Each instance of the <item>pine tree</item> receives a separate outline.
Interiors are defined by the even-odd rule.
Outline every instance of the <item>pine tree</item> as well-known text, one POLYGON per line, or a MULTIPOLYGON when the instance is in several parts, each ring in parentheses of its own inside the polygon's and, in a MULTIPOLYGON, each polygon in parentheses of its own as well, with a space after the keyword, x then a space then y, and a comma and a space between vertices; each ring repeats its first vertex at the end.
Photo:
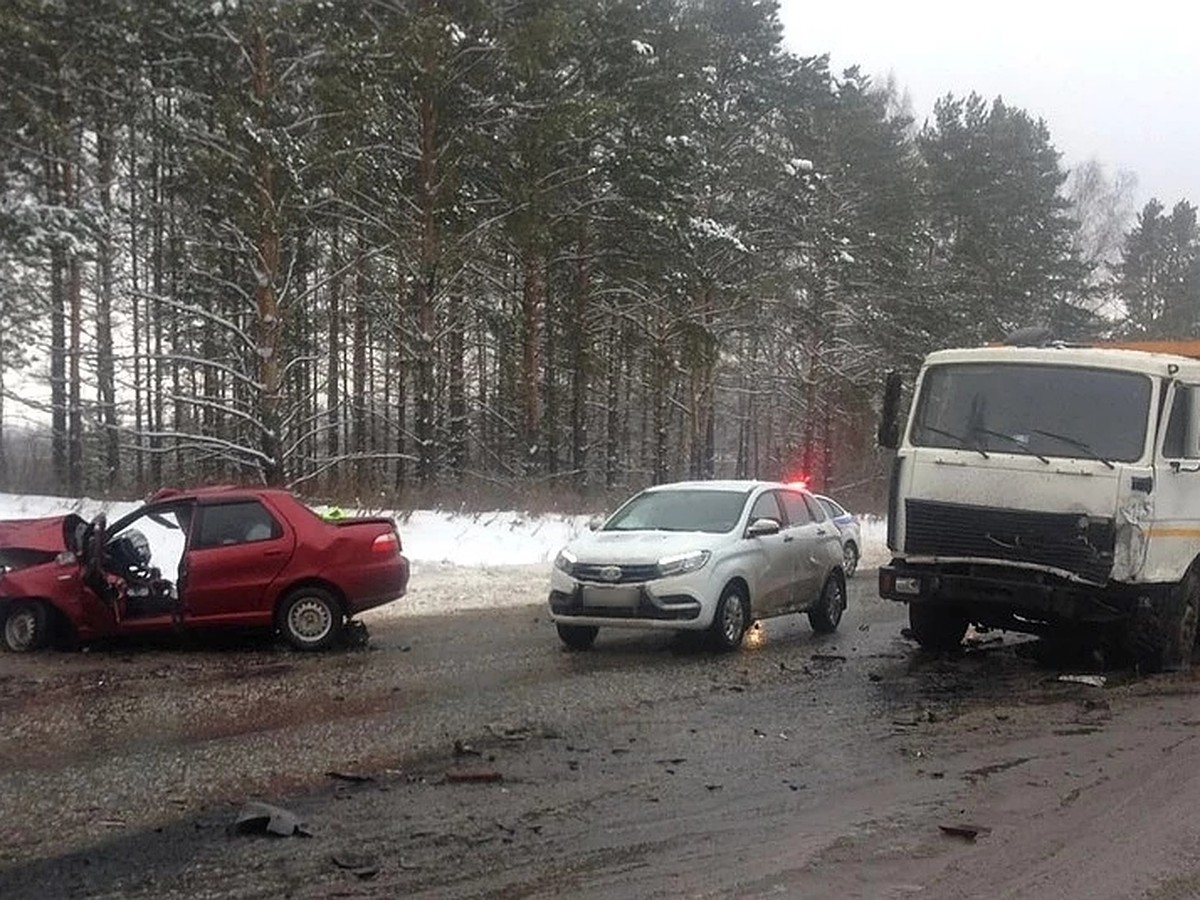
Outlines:
POLYGON ((1127 312, 1123 330, 1130 335, 1151 338, 1175 338, 1200 335, 1200 227, 1197 223, 1197 208, 1184 200, 1176 204, 1170 215, 1164 215, 1161 203, 1152 198, 1138 215, 1137 222, 1126 238, 1116 283, 1127 312))
POLYGON ((1074 251, 1073 236, 1078 225, 1069 215, 1060 189, 1066 177, 1044 122, 997 99, 989 106, 974 93, 964 100, 949 95, 935 104, 935 121, 924 129, 918 139, 926 169, 929 230, 928 282, 931 289, 927 312, 930 333, 949 345, 994 340, 1019 326, 1042 322, 1068 337, 1085 326, 1088 316, 1075 301, 1083 294, 1088 272, 1074 251))

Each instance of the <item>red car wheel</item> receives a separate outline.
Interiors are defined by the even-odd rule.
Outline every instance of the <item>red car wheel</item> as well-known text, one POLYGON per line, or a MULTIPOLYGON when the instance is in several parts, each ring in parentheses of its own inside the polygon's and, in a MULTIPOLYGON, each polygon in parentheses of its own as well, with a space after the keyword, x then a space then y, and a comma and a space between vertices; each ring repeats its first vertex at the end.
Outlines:
POLYGON ((301 650, 318 650, 327 648, 338 640, 344 628, 344 614, 339 603, 327 590, 317 587, 308 587, 293 591, 284 601, 279 612, 279 628, 286 640, 294 647, 301 650))

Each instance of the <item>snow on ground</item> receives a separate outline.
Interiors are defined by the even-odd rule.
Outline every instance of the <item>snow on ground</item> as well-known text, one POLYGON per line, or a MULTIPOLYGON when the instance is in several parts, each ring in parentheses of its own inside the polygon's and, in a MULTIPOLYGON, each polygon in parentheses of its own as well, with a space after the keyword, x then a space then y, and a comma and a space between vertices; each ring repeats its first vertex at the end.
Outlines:
MULTIPOLYGON (((366 514, 392 516, 399 525, 404 552, 413 565, 409 597, 402 606, 425 613, 449 612, 460 609, 528 604, 530 597, 520 592, 487 590, 488 570, 523 566, 530 578, 548 580, 549 566, 563 545, 587 528, 589 517, 502 511, 465 513, 434 510, 400 511, 369 510, 366 514), (421 594, 422 574, 435 575, 440 584, 463 582, 457 590, 438 590, 439 602, 421 594)), ((139 502, 107 502, 90 499, 0 493, 0 519, 20 519, 76 513, 88 519, 103 511, 110 523, 140 506, 139 502)), ((863 517, 861 521, 862 539, 862 568, 869 568, 887 561, 885 518, 863 517)))

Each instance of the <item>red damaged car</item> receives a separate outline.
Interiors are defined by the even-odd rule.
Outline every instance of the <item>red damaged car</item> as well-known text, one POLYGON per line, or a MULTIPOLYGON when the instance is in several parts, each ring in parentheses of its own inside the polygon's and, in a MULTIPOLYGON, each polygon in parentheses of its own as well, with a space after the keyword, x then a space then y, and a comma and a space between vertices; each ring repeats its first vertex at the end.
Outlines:
POLYGON ((11 651, 33 651, 59 636, 85 641, 103 637, 179 629, 237 626, 275 628, 291 645, 304 650, 324 649, 339 640, 354 614, 404 596, 410 571, 392 518, 322 518, 285 490, 214 486, 193 490, 162 490, 140 508, 110 524, 102 513, 89 523, 76 514, 42 519, 0 521, 0 615, 4 645, 11 651))

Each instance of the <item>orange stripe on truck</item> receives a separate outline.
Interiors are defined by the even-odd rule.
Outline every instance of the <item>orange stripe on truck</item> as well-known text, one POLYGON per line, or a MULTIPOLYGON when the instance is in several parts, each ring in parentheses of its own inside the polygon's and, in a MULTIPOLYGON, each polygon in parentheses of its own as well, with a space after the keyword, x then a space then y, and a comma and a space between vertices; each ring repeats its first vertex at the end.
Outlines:
POLYGON ((1148 531, 1149 536, 1156 537, 1200 538, 1200 527, 1151 527, 1148 531))

